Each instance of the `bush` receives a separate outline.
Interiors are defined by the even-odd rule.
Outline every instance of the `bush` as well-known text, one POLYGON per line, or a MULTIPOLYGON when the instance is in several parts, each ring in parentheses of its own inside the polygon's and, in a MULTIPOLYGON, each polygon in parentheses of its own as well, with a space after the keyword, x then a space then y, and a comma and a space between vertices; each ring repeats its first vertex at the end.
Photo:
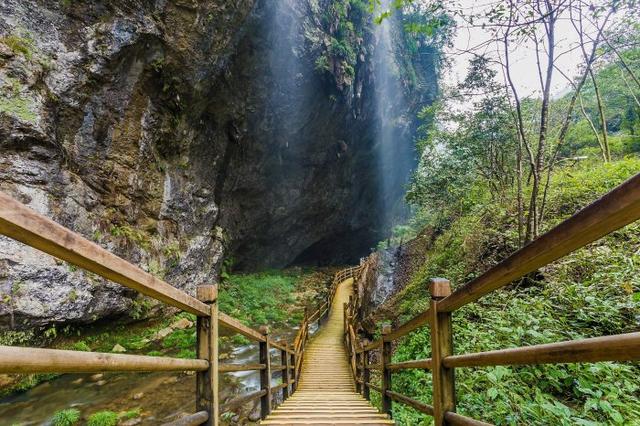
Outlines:
MULTIPOLYGON (((456 311, 453 318, 455 351, 460 354, 555 342, 637 331, 640 314, 640 276, 636 268, 640 261, 640 223, 634 223, 541 269, 534 279, 508 286, 456 311)), ((534 424, 640 424, 640 369, 637 363, 601 363, 458 369, 456 376, 458 412, 499 425, 534 424)), ((512 205, 504 206, 491 202, 478 206, 460 217, 453 217, 448 227, 442 231, 422 259, 412 259, 422 263, 420 270, 412 276, 408 286, 397 294, 385 311, 394 312, 399 323, 428 308, 429 298, 424 284, 429 277, 442 276, 449 278, 456 287, 466 283, 514 251, 516 239, 512 205)), ((553 179, 548 199, 545 229, 552 227, 640 171, 640 158, 628 158, 606 164, 590 161, 558 170, 553 179)), ((431 373, 411 370, 394 375, 393 390, 431 404, 431 373)), ((394 363, 430 357, 429 328, 423 328, 402 339, 393 356, 394 363)), ((393 414, 399 424, 421 425, 431 423, 410 408, 397 404, 393 414)))
POLYGON ((118 421, 118 417, 117 413, 110 411, 101 411, 93 414, 88 418, 87 426, 117 426, 118 421))
POLYGON ((55 413, 51 420, 52 426, 71 426, 77 424, 80 419, 80 411, 73 408, 69 409, 61 410, 55 413))

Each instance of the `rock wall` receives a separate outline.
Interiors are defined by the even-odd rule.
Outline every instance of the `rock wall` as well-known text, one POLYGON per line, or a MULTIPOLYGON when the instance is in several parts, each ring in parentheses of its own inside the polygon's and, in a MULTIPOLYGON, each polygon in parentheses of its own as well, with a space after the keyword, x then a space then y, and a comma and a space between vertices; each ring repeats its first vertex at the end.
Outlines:
MULTIPOLYGON (((60 0, 1 0, 0 5, 0 188, 29 206, 182 289, 192 292, 196 284, 216 280, 225 252, 232 254, 240 268, 278 267, 294 263, 349 262, 367 251, 382 233, 377 217, 375 157, 372 146, 372 78, 369 56, 373 47, 370 31, 364 28, 359 38, 354 38, 354 71, 332 56, 325 72, 318 72, 318 58, 327 52, 337 25, 325 13, 332 0, 155 0, 60 0), (302 26, 286 29, 287 14, 302 26), (290 55, 295 55, 296 73, 291 73, 290 55)), ((0 236, 0 324, 17 328, 69 321, 84 322, 126 313, 135 318, 146 315, 154 308, 152 301, 0 236)))

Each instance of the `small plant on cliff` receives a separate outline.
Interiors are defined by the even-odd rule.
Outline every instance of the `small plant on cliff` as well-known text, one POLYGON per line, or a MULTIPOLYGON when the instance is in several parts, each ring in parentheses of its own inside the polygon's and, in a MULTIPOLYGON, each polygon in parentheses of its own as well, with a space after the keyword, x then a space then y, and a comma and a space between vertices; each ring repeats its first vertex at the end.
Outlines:
POLYGON ((78 423, 80 419, 80 411, 73 408, 69 409, 61 410, 55 413, 51 420, 52 426, 72 426, 78 423))
POLYGON ((33 55, 33 40, 29 37, 12 34, 12 35, 5 36, 0 38, 0 42, 4 44, 9 47, 14 54, 23 56, 27 59, 31 59, 33 55))

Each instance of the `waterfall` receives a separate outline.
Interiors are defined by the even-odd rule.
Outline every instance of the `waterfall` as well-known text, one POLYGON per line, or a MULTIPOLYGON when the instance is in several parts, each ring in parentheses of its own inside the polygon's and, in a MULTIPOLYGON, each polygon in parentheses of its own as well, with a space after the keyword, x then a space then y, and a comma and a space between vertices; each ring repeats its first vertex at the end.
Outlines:
POLYGON ((272 124, 277 127, 276 135, 281 135, 281 148, 286 150, 293 147, 293 141, 300 139, 296 136, 304 122, 306 99, 304 67, 300 59, 300 50, 305 43, 301 33, 301 12, 295 8, 300 6, 295 1, 279 0, 272 3, 272 17, 269 21, 269 35, 272 47, 269 51, 267 61, 274 82, 269 94, 269 106, 272 110, 273 116, 281 119, 272 124))
POLYGON ((376 25, 375 32, 375 47, 373 59, 375 86, 376 130, 375 141, 379 182, 379 207, 383 228, 389 231, 393 225, 399 222, 408 211, 404 199, 404 192, 414 160, 413 141, 402 132, 406 128, 407 118, 401 114, 408 109, 400 78, 401 72, 394 43, 394 37, 398 32, 398 20, 393 16, 376 25))

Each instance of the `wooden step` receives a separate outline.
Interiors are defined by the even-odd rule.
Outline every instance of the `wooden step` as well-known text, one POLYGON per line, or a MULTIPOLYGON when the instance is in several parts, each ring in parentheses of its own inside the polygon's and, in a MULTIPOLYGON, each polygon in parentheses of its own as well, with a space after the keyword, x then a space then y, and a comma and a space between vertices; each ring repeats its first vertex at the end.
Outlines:
POLYGON ((260 423, 266 425, 389 425, 396 424, 386 414, 382 414, 361 395, 355 392, 355 386, 349 361, 342 342, 343 334, 343 304, 348 301, 352 285, 352 280, 347 280, 339 285, 335 295, 335 301, 326 323, 307 346, 305 350, 301 374, 296 392, 260 423))

